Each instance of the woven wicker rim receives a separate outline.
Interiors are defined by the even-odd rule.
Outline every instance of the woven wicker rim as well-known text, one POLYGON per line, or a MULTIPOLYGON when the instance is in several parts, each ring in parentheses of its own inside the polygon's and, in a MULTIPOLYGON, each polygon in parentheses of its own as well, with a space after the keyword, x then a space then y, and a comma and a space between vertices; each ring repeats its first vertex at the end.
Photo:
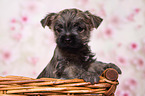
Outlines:
POLYGON ((9 96, 20 96, 37 95, 37 96, 44 95, 81 95, 87 95, 94 94, 110 96, 113 95, 116 89, 116 86, 119 84, 117 80, 118 76, 118 75, 117 71, 111 68, 109 68, 103 72, 102 76, 100 76, 100 80, 98 84, 93 84, 93 85, 89 82, 84 82, 84 80, 82 79, 69 79, 65 80, 52 78, 45 78, 35 79, 26 77, 18 76, 12 76, 0 77, 0 96, 2 95, 9 96))

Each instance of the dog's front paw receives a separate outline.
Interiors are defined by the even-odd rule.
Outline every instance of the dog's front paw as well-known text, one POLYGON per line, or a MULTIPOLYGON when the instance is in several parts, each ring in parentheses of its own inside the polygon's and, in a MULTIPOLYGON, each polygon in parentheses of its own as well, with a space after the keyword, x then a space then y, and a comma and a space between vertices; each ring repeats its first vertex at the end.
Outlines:
POLYGON ((85 72, 78 77, 78 78, 82 79, 86 82, 91 82, 91 84, 98 83, 100 79, 98 74, 91 72, 85 72))
POLYGON ((108 64, 104 67, 105 71, 107 68, 112 68, 115 69, 120 75, 122 73, 120 68, 114 64, 110 63, 108 64))

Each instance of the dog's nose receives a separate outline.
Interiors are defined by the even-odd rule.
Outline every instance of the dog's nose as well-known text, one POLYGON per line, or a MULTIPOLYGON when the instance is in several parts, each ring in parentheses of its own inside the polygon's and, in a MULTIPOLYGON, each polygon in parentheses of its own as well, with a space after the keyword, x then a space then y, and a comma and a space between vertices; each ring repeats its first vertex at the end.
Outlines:
POLYGON ((72 41, 72 36, 70 32, 67 32, 65 35, 65 36, 64 40, 66 44, 70 44, 72 41))

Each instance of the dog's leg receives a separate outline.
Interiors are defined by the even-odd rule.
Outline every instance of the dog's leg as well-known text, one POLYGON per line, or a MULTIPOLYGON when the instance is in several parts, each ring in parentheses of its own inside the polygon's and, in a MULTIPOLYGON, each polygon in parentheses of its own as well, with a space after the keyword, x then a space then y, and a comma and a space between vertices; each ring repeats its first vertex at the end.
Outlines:
POLYGON ((92 63, 89 68, 89 71, 97 72, 100 76, 101 75, 103 71, 107 69, 107 68, 111 68, 115 69, 120 75, 122 73, 120 68, 114 64, 112 63, 104 63, 99 61, 95 61, 97 62, 92 63))

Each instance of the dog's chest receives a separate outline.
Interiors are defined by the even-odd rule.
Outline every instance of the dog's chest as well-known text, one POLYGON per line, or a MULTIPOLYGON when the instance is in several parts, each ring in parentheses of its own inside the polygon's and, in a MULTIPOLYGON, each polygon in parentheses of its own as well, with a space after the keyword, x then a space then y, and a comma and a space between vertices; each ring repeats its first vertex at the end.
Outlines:
MULTIPOLYGON (((61 66, 62 69, 66 69, 67 68, 68 69, 69 68, 73 69, 71 68, 82 68, 87 70, 90 64, 88 61, 89 60, 89 56, 81 57, 76 56, 72 57, 66 57, 62 59, 59 59, 58 61, 58 65, 56 66, 61 66)), ((59 68, 61 67, 56 67, 59 68)))

